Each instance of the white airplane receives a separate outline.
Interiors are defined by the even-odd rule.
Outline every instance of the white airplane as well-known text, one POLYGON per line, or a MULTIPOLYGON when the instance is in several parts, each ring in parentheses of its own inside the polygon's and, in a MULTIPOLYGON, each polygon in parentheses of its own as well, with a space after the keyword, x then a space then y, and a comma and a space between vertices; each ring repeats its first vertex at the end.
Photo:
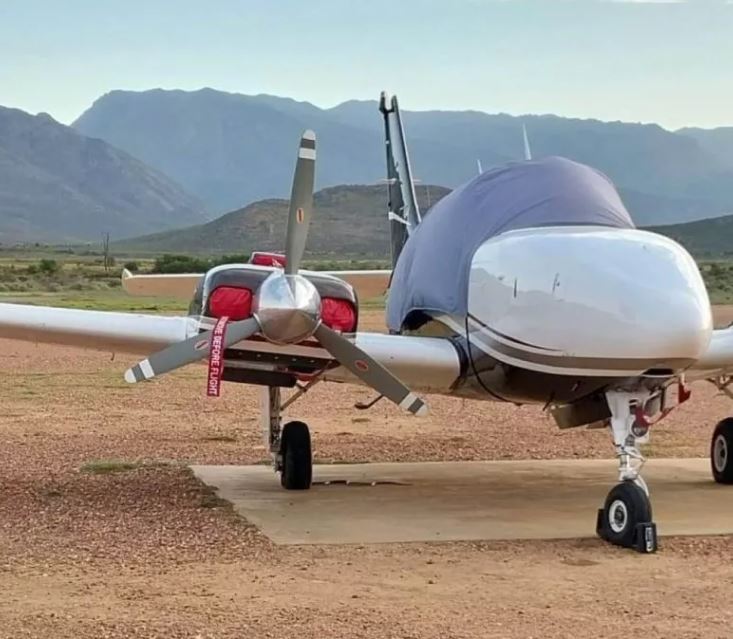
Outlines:
MULTIPOLYGON (((262 425, 275 468, 285 489, 307 489, 311 486, 312 462, 309 428, 301 421, 282 424, 282 411, 320 381, 362 383, 417 416, 428 409, 414 391, 493 401, 542 404, 562 427, 609 425, 619 465, 619 480, 598 512, 597 533, 605 540, 644 552, 656 551, 657 541, 648 489, 640 473, 644 460, 637 445, 648 436, 650 426, 689 396, 688 382, 708 379, 727 392, 733 367, 733 328, 714 330, 708 296, 697 266, 685 249, 666 237, 636 229, 609 179, 595 170, 562 158, 527 160, 485 171, 441 200, 423 220, 417 204, 398 103, 382 94, 380 107, 385 123, 393 271, 312 272, 299 269, 311 220, 315 159, 315 134, 306 130, 300 143, 289 210, 285 256, 254 254, 254 263, 219 266, 201 275, 123 275, 123 287, 132 294, 192 294, 189 316, 175 317, 0 304, 1 337, 134 353, 157 351, 124 373, 130 383, 149 379, 199 360, 209 360, 208 394, 218 395, 221 380, 262 386, 262 425), (390 279, 387 316, 390 334, 358 333, 358 292, 369 296, 385 290, 390 279), (296 389, 284 402, 281 388, 296 389)), ((733 418, 716 425, 711 447, 712 476, 719 483, 733 484, 733 418)))

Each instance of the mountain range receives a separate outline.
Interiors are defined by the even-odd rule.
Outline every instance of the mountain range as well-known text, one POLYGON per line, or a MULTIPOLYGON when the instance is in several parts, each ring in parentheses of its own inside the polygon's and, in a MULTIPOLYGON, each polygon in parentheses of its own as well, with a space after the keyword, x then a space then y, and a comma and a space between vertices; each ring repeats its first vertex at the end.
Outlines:
MULTIPOLYGON (((200 225, 228 210, 229 216, 201 228, 218 230, 222 250, 235 237, 239 248, 267 241, 257 229, 265 224, 263 211, 283 206, 273 200, 289 195, 297 138, 305 127, 318 131, 319 159, 316 179, 326 211, 339 193, 342 205, 377 215, 384 211, 383 187, 373 192, 381 194, 368 207, 364 192, 327 189, 342 184, 376 184, 385 175, 382 124, 375 101, 349 101, 327 110, 287 98, 264 95, 247 96, 206 89, 191 92, 159 89, 141 92, 114 91, 101 97, 69 128, 45 114, 34 115, 0 106, 0 243, 26 241, 61 243, 98 240, 105 231, 117 239, 200 225)), ((599 168, 613 179, 638 225, 671 224, 733 213, 733 127, 710 130, 690 128, 672 132, 655 125, 571 119, 548 115, 513 116, 472 111, 403 111, 415 176, 424 184, 441 184, 450 189, 475 175, 477 160, 486 168, 522 157, 522 125, 526 126, 535 157, 560 154, 599 168)), ((357 218, 353 233, 376 232, 375 241, 382 247, 383 225, 357 218)), ((351 241, 355 251, 372 250, 366 236, 351 241)), ((198 251, 205 250, 204 241, 197 247, 195 233, 184 244, 198 251)), ((333 209, 332 229, 339 226, 333 209)), ((340 215, 352 220, 348 210, 340 215)))
MULTIPOLYGON (((288 196, 296 141, 304 128, 313 128, 319 136, 318 188, 341 184, 372 184, 385 177, 382 121, 375 101, 350 101, 325 110, 308 103, 266 95, 247 96, 206 89, 191 92, 158 89, 144 92, 114 91, 99 98, 73 125, 80 133, 107 141, 175 179, 204 202, 211 212, 226 212, 260 199, 288 196)), ((476 174, 477 159, 486 167, 520 159, 523 155, 522 124, 526 125, 534 156, 562 155, 593 166, 607 173, 618 187, 637 224, 673 223, 733 213, 733 129, 668 131, 657 125, 573 119, 547 115, 515 116, 468 111, 403 111, 415 177, 425 182, 454 187, 476 174)))
POLYGON ((33 116, 20 110, 0 107, 0 243, 21 241, 59 243, 83 240, 99 241, 102 233, 110 232, 115 237, 137 235, 156 230, 200 222, 203 218, 204 205, 197 198, 188 194, 171 179, 121 150, 100 139, 90 138, 44 114, 33 116))
MULTIPOLYGON (((387 185, 343 185, 323 189, 314 195, 314 217, 311 225, 308 244, 308 256, 323 259, 363 258, 384 259, 389 258, 389 234, 386 216, 387 204, 387 185)), ((234 254, 248 253, 254 250, 282 251, 284 246, 288 203, 286 199, 266 199, 227 214, 207 223, 116 242, 114 247, 116 251, 161 254, 165 253, 234 254)), ((707 258, 730 257, 733 253, 733 215, 674 225, 647 227, 651 231, 662 233, 681 243, 696 257, 707 258)), ((450 191, 443 186, 417 185, 416 190, 420 207, 423 212, 450 191)))
MULTIPOLYGON (((387 203, 387 185, 341 185, 320 190, 314 194, 314 217, 309 231, 308 254, 312 256, 339 258, 348 257, 387 258, 389 250, 389 230, 386 217, 387 203)), ((208 255, 219 253, 243 253, 259 250, 281 251, 284 247, 288 206, 287 199, 265 199, 231 212, 205 224, 125 240, 115 243, 115 249, 121 251, 135 251, 158 254, 165 253, 199 253, 208 255)), ((421 210, 425 211, 450 190, 439 186, 418 185, 415 190, 421 210)))

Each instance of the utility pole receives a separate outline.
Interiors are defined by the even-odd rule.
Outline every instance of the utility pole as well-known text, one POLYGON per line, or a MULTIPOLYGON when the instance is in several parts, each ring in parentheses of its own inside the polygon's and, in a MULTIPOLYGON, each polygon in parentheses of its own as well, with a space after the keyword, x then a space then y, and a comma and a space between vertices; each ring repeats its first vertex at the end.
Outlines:
POLYGON ((108 272, 110 265, 110 261, 109 246, 110 236, 108 232, 103 235, 103 263, 105 272, 108 272))

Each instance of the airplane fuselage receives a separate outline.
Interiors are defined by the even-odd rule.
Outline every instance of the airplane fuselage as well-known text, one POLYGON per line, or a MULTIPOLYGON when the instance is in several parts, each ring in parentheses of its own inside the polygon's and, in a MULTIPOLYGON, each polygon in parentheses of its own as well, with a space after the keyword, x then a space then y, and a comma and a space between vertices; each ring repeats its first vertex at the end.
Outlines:
POLYGON ((462 338, 468 358, 467 382, 492 397, 512 401, 572 401, 619 379, 642 377, 664 379, 678 375, 704 355, 712 336, 713 322, 707 291, 696 264, 687 251, 669 238, 634 229, 570 226, 511 231, 487 240, 475 253, 470 268, 467 317, 440 315, 435 317, 462 338))

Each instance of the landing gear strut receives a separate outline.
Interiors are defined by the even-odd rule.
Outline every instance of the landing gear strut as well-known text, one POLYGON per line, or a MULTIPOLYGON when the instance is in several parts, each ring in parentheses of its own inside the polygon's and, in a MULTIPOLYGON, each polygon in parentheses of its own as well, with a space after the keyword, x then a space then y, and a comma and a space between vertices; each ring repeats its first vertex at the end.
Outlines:
POLYGON ((311 440, 308 426, 304 422, 292 421, 281 427, 283 405, 281 399, 281 392, 279 387, 262 387, 262 394, 261 410, 263 430, 265 437, 265 444, 272 457, 274 470, 281 473, 281 486, 288 490, 306 490, 311 487, 312 479, 312 457, 311 440))
POLYGON ((652 512, 648 488, 640 473, 645 461, 638 448, 636 441, 646 435, 645 429, 637 421, 632 408, 642 407, 650 394, 646 391, 631 392, 621 391, 608 391, 607 399, 611 413, 611 428, 616 454, 619 460, 619 483, 609 493, 602 508, 598 510, 597 533, 602 539, 614 544, 647 553, 655 552, 658 548, 656 526, 652 520, 652 512))

